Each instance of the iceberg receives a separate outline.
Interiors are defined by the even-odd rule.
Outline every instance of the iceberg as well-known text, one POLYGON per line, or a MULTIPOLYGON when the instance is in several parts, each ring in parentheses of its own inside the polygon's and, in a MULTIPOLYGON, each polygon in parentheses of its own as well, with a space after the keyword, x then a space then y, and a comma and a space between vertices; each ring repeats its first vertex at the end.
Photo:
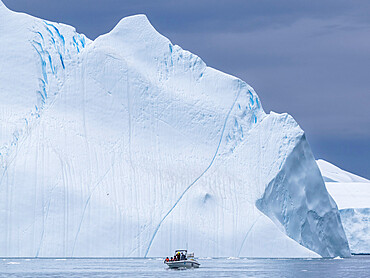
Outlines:
POLYGON ((327 189, 338 205, 339 210, 342 222, 349 244, 351 252, 355 254, 370 254, 370 181, 364 178, 348 172, 324 160, 318 160, 317 163, 319 167, 326 184, 327 189))
POLYGON ((258 94, 242 80, 209 67, 197 56, 172 43, 154 29, 144 14, 123 18, 112 31, 92 41, 69 26, 40 19, 8 10, 0 0, 0 166, 0 257, 148 257, 165 256, 177 248, 189 248, 202 257, 347 257, 350 252, 336 204, 328 193, 303 131, 289 114, 264 113, 258 94))
POLYGON ((341 169, 338 167, 324 160, 318 158, 317 163, 318 165, 322 175, 325 182, 346 183, 369 183, 370 181, 364 178, 354 174, 341 169))

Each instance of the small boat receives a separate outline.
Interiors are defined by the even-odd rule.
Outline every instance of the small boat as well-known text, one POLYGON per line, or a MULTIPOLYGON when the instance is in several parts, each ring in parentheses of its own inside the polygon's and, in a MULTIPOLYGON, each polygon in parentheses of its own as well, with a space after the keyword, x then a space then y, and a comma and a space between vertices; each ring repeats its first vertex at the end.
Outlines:
POLYGON ((176 250, 175 253, 174 260, 167 260, 168 258, 163 262, 171 269, 190 268, 199 268, 200 264, 199 262, 195 260, 194 255, 194 253, 189 253, 189 255, 187 254, 187 250, 176 250))

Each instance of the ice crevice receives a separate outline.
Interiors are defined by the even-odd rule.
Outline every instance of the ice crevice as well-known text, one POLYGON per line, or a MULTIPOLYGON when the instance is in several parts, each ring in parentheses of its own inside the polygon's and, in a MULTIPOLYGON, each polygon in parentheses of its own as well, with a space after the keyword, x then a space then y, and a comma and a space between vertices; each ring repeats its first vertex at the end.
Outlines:
MULTIPOLYGON (((73 245, 72 249, 71 256, 73 256, 75 248, 81 229, 86 212, 88 206, 90 202, 92 196, 98 187, 112 170, 116 162, 116 160, 114 160, 112 164, 110 166, 105 172, 98 180, 94 185, 88 196, 88 197, 85 202, 84 207, 78 226, 76 234, 74 238, 73 245)), ((121 140, 120 141, 116 143, 115 147, 118 146, 121 140)))
POLYGON ((238 253, 238 257, 240 257, 240 255, 243 249, 243 247, 250 233, 253 229, 256 223, 258 222, 262 215, 259 215, 248 230, 242 242, 238 253))
MULTIPOLYGON (((31 31, 34 34, 33 39, 29 39, 29 42, 39 58, 41 74, 42 75, 39 79, 39 89, 36 91, 38 98, 33 110, 24 118, 25 123, 24 126, 14 132, 13 139, 6 151, 7 152, 2 153, 0 159, 5 163, 0 180, 0 185, 2 184, 4 176, 5 176, 9 166, 11 165, 16 158, 17 154, 17 149, 20 143, 26 140, 39 120, 43 111, 48 101, 51 105, 54 99, 50 99, 50 91, 55 89, 55 92, 59 92, 63 82, 61 80, 65 77, 57 74, 57 69, 52 60, 53 50, 54 47, 57 52, 64 71, 65 67, 63 60, 62 55, 59 49, 55 44, 54 35, 52 31, 46 26, 52 26, 57 33, 61 40, 63 40, 63 45, 65 44, 63 35, 61 35, 58 29, 50 23, 43 21, 43 23, 48 33, 43 35, 41 29, 39 32, 38 29, 31 31), (48 37, 52 41, 53 48, 48 42, 48 37)), ((38 28, 34 26, 33 29, 38 28)))
POLYGON ((210 169, 214 162, 219 151, 222 141, 226 127, 229 117, 239 97, 242 90, 240 89, 239 88, 237 95, 234 100, 231 107, 228 112, 224 121, 219 141, 215 152, 209 164, 205 170, 190 184, 188 186, 182 193, 171 208, 170 209, 164 216, 159 223, 155 229, 153 234, 150 240, 146 251, 144 257, 147 257, 154 239, 160 228, 162 223, 163 223, 168 216, 175 208, 190 188, 210 169))
POLYGON ((80 233, 82 225, 86 212, 88 206, 90 202, 92 196, 95 191, 104 179, 109 173, 112 170, 113 166, 113 165, 106 170, 106 171, 100 178, 94 186, 85 202, 84 207, 82 214, 77 230, 74 240, 73 246, 72 249, 71 256, 73 256, 74 252, 78 237, 80 233))

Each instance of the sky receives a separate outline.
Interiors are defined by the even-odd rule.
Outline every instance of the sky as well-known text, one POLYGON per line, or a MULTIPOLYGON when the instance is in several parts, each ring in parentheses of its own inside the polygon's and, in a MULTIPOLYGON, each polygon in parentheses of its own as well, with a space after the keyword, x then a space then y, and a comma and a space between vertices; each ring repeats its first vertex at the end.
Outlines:
POLYGON ((86 35, 91 39, 108 32, 125 16, 142 13, 146 14, 154 27, 173 42, 199 56, 210 66, 240 78, 252 86, 260 97, 264 110, 291 114, 304 130, 316 158, 321 158, 349 171, 370 179, 370 0, 324 0, 320 1, 284 0, 189 0, 185 1, 171 0, 153 0, 149 1, 137 0, 3 0, 8 8, 53 21, 65 23, 76 27, 77 31, 86 35))

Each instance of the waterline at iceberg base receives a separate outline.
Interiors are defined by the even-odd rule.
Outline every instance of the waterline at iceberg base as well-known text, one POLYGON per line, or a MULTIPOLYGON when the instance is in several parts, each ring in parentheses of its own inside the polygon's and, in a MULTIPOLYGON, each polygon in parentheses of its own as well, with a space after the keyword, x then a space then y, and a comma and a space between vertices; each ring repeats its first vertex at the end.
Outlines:
POLYGON ((9 11, 0 1, 0 127, 0 257, 141 257, 168 256, 174 249, 187 247, 200 257, 347 257, 350 253, 336 205, 328 193, 303 131, 288 114, 265 113, 257 95, 249 85, 237 78, 208 67, 199 57, 174 45, 154 29, 144 14, 123 18, 112 31, 91 41, 72 27, 9 11))

